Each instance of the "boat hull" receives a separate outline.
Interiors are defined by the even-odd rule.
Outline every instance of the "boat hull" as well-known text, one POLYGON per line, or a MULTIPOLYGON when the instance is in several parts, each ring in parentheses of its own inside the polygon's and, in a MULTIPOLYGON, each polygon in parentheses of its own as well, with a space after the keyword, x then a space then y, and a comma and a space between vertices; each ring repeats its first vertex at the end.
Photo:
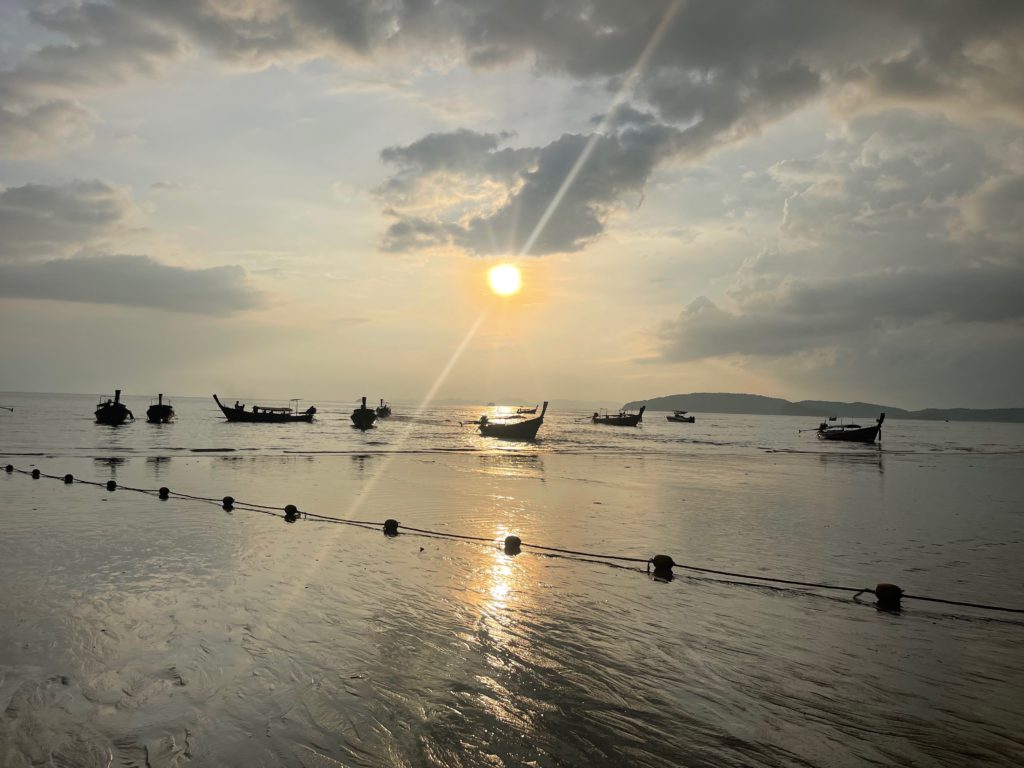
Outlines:
POLYGON ((667 420, 671 422, 686 423, 695 423, 695 417, 692 416, 686 417, 666 416, 667 420))
POLYGON ((149 423, 167 423, 174 419, 175 414, 172 406, 165 404, 163 405, 153 405, 148 408, 146 416, 149 423))
POLYGON ((601 416, 595 413, 592 419, 593 423, 602 425, 613 426, 635 427, 641 422, 646 406, 642 406, 637 414, 627 414, 621 413, 617 415, 609 415, 601 416))
POLYGON ((311 423, 314 418, 315 412, 291 413, 282 413, 264 412, 256 413, 238 408, 226 408, 219 400, 215 394, 214 399, 225 417, 230 422, 253 423, 291 423, 300 422, 311 423))
POLYGON ((876 440, 880 431, 880 425, 872 426, 855 429, 818 432, 817 436, 818 440, 866 443, 874 443, 876 440))
POLYGON ((95 415, 96 422, 104 425, 117 426, 123 424, 127 419, 130 413, 126 406, 119 403, 108 406, 102 407, 96 410, 95 415))

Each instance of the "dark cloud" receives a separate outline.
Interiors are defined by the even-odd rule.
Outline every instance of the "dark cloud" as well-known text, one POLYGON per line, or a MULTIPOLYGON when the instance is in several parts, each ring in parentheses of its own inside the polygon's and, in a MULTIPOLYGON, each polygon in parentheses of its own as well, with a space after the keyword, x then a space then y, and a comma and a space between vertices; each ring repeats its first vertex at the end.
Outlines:
POLYGON ((98 180, 77 180, 60 186, 31 184, 0 190, 0 259, 51 257, 75 251, 111 234, 124 223, 133 206, 127 193, 98 180))
MULTIPOLYGON (((441 171, 455 175, 461 184, 470 184, 484 177, 499 184, 496 203, 493 197, 480 203, 483 210, 467 211, 463 205, 456 210, 458 221, 398 213, 400 220, 389 229, 384 243, 387 250, 404 250, 450 242, 475 254, 519 252, 529 244, 529 255, 577 251, 603 232, 608 214, 631 193, 639 196, 658 161, 673 153, 681 132, 633 109, 612 121, 613 127, 606 133, 566 134, 543 148, 498 149, 498 142, 506 137, 460 131, 450 134, 434 134, 408 147, 385 149, 382 158, 403 164, 397 175, 384 186, 384 192, 410 189, 413 178, 420 182, 441 171), (558 207, 544 226, 539 226, 555 200, 558 207), (577 167, 577 161, 586 154, 586 160, 577 167)), ((445 211, 449 201, 443 198, 435 206, 445 211)), ((431 200, 417 200, 417 205, 431 204, 431 200)))
POLYGON ((246 283, 244 269, 233 266, 193 269, 164 265, 146 256, 124 255, 104 255, 19 264, 0 264, 0 297, 39 299, 122 305, 175 312, 220 316, 258 307, 262 304, 261 295, 246 283))

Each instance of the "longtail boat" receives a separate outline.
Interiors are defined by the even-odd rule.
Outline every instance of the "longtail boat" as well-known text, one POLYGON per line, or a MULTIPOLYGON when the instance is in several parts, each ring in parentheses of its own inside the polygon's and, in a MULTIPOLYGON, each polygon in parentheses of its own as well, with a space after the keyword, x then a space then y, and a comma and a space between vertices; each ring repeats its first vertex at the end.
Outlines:
POLYGON ((366 397, 364 396, 360 407, 353 410, 351 417, 354 426, 362 430, 368 429, 372 427, 377 417, 375 410, 366 406, 366 397))
POLYGON ((226 407, 219 399, 215 393, 213 398, 228 421, 237 422, 260 423, 284 423, 301 422, 312 423, 317 410, 313 405, 304 411, 298 411, 298 399, 292 399, 293 406, 285 407, 270 407, 253 405, 251 411, 245 410, 245 406, 236 402, 234 407, 226 407))
POLYGON ((163 403, 163 395, 161 392, 158 396, 158 402, 150 405, 147 411, 147 421, 154 424, 170 422, 174 418, 175 414, 173 407, 170 403, 163 403))
POLYGON ((517 414, 536 414, 538 409, 537 404, 531 408, 523 406, 518 407, 516 411, 517 414))
POLYGON ((482 417, 478 428, 482 436, 518 440, 534 440, 542 423, 549 403, 545 400, 540 416, 533 419, 500 421, 494 422, 482 417))
POLYGON ((828 421, 822 422, 816 430, 816 435, 819 440, 842 441, 868 443, 875 443, 876 437, 880 441, 881 428, 885 417, 884 411, 878 418, 875 425, 865 427, 858 424, 829 424, 828 421))
POLYGON ((640 407, 638 414, 631 414, 621 410, 618 414, 602 414, 595 412, 592 417, 592 423, 597 424, 616 426, 637 426, 642 420, 646 405, 640 407))
POLYGON ((95 412, 95 416, 97 423, 114 426, 121 425, 129 418, 134 421, 134 416, 130 410, 120 401, 121 389, 116 389, 114 399, 108 399, 99 403, 95 412))
POLYGON ((383 418, 390 417, 392 414, 392 409, 390 404, 381 399, 380 404, 375 410, 377 418, 383 418))

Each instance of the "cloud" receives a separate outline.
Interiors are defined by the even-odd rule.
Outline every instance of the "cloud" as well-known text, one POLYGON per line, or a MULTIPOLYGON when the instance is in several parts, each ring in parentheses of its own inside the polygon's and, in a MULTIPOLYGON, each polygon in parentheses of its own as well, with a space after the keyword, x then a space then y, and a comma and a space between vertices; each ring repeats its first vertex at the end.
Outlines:
POLYGON ((98 180, 76 180, 63 185, 30 184, 3 189, 0 194, 0 260, 48 257, 67 254, 94 243, 114 233, 125 224, 134 209, 130 196, 125 191, 98 180))
POLYGON ((111 304, 193 314, 223 316, 262 306, 262 296, 246 283, 244 269, 235 266, 195 269, 164 265, 146 256, 128 255, 105 255, 53 260, 38 263, 0 264, 0 297, 111 304))
POLYGON ((399 220, 386 232, 384 247, 389 250, 407 250, 451 243, 475 255, 519 252, 529 243, 531 255, 577 251, 602 233, 609 214, 631 194, 639 197, 656 164, 674 151, 681 134, 677 129, 660 123, 650 115, 629 110, 612 120, 606 133, 564 135, 544 147, 499 150, 499 142, 507 140, 508 135, 478 134, 464 130, 448 134, 434 134, 406 147, 394 147, 383 150, 382 159, 400 164, 400 170, 381 189, 396 210, 400 202, 420 212, 414 216, 400 209, 393 211, 399 220), (482 180, 492 183, 490 196, 459 195, 455 190, 472 188, 482 180), (428 197, 433 189, 427 182, 440 175, 445 177, 444 192, 428 197), (589 156, 565 191, 561 188, 586 150, 589 156), (561 191, 556 213, 542 228, 537 227, 561 191), (420 215, 424 209, 433 212, 433 219, 420 215), (396 201, 396 192, 405 196, 396 201))

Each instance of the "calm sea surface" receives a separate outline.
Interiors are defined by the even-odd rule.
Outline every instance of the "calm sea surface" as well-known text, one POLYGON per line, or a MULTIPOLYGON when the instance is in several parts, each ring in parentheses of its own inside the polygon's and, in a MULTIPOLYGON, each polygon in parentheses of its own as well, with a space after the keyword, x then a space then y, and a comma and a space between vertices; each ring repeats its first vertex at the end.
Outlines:
MULTIPOLYGON (((401 535, 267 515, 0 472, 0 766, 860 766, 1020 766, 1024 759, 1024 620, 1019 616, 907 601, 897 616, 839 593, 745 585, 677 570, 673 582, 654 581, 642 569, 525 553, 511 558, 495 545, 401 535)), ((143 422, 149 398, 126 398, 140 421, 113 429, 93 423, 94 396, 3 394, 0 415, 0 463, 61 475, 268 504, 490 538, 516 533, 526 542, 645 558, 661 552, 689 565, 861 587, 889 580, 916 594, 1024 607, 1024 425, 886 421, 881 447, 822 443, 796 430, 816 426, 816 419, 698 414, 696 424, 675 424, 652 412, 636 430, 591 425, 579 412, 550 412, 535 444, 487 440, 459 424, 484 410, 395 404, 395 416, 364 434, 348 426, 352 403, 319 403, 319 420, 311 425, 228 425, 210 399, 172 398, 179 421, 159 426, 143 422)))

